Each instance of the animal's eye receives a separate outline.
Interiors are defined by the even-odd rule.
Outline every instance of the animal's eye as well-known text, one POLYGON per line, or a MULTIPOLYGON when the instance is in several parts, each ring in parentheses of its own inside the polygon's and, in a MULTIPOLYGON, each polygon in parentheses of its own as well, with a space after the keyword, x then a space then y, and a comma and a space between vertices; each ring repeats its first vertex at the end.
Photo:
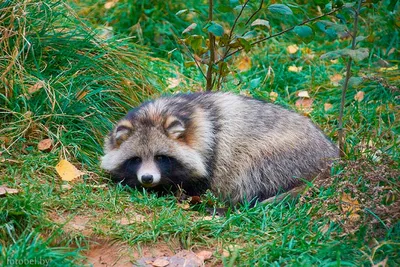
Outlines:
POLYGON ((156 161, 164 161, 168 159, 168 157, 164 155, 156 155, 155 158, 156 161))
POLYGON ((140 157, 132 157, 130 160, 135 163, 140 163, 142 161, 140 157))

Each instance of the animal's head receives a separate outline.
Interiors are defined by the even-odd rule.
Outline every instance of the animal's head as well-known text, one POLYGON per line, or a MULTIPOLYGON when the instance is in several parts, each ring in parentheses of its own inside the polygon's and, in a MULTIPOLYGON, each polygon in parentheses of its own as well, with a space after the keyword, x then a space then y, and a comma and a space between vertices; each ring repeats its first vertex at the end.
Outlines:
POLYGON ((188 114, 184 114, 177 112, 168 112, 166 108, 157 103, 151 102, 137 109, 132 110, 127 116, 117 123, 115 127, 105 139, 104 150, 105 154, 101 160, 101 167, 110 172, 114 180, 130 186, 134 186, 141 185, 145 187, 155 187, 159 185, 178 185, 195 177, 204 177, 207 173, 206 168, 201 155, 190 144, 190 136, 193 129, 194 125, 188 114))

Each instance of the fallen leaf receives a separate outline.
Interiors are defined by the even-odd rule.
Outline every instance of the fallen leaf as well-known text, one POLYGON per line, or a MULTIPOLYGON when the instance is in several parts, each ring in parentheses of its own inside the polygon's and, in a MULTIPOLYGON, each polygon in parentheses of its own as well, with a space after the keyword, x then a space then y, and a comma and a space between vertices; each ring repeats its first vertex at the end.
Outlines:
POLYGON ((53 145, 53 141, 50 139, 49 138, 41 140, 38 144, 38 150, 42 151, 46 151, 47 152, 51 151, 53 145))
POLYGON ((237 68, 242 72, 249 70, 251 67, 251 59, 247 56, 243 56, 238 60, 237 64, 237 68))
POLYGON ((195 205, 193 204, 198 204, 202 202, 200 196, 192 196, 190 199, 190 204, 195 205))
POLYGON ((197 24, 195 23, 190 24, 182 33, 183 34, 184 34, 191 31, 197 27, 197 24))
POLYGON ((88 91, 84 90, 85 91, 78 92, 76 98, 77 96, 77 100, 82 100, 88 93, 88 91))
POLYGON ((172 89, 176 87, 180 84, 181 80, 180 78, 168 78, 167 81, 168 87, 166 88, 171 89, 172 89))
POLYGON ((16 189, 9 188, 4 185, 1 185, 0 188, 0 197, 3 196, 7 195, 8 194, 17 194, 19 191, 16 189))
POLYGON ((71 181, 79 177, 84 174, 84 173, 79 170, 67 160, 63 159, 55 167, 57 172, 63 181, 71 181))
POLYGON ((313 110, 312 107, 313 100, 309 98, 300 98, 296 101, 295 106, 300 110, 306 115, 310 114, 312 111, 313 110))
POLYGON ((278 93, 274 92, 270 92, 269 97, 272 102, 275 102, 278 96, 278 93))
POLYGON ((324 103, 324 110, 326 111, 330 110, 333 106, 332 104, 328 103, 324 103))
POLYGON ((73 189, 71 188, 73 187, 69 184, 62 184, 61 187, 61 189, 66 191, 67 190, 73 189))
POLYGON ((341 74, 335 74, 331 76, 330 75, 330 80, 334 86, 338 86, 340 81, 344 78, 343 77, 341 74))
POLYGON ((298 97, 306 98, 310 98, 308 91, 299 91, 297 94, 298 97))
POLYGON ((190 207, 189 203, 185 202, 186 203, 180 203, 176 204, 182 209, 185 210, 189 210, 190 208, 190 207))
POLYGON ((164 267, 168 265, 169 263, 169 261, 165 259, 161 258, 158 258, 154 261, 153 261, 152 265, 158 267, 164 267))
POLYGON ((115 6, 118 1, 119 0, 111 0, 113 1, 109 1, 104 4, 104 8, 107 9, 109 9, 115 6))
POLYGON ((32 94, 38 91, 42 88, 43 88, 44 84, 42 81, 40 81, 30 87, 28 89, 28 93, 31 94, 32 94))
POLYGON ((301 72, 302 68, 301 66, 299 67, 292 65, 294 66, 290 66, 288 67, 288 71, 293 72, 301 72))
POLYGON ((363 91, 358 91, 354 97, 355 100, 359 102, 360 102, 364 99, 364 95, 365 95, 363 91))
POLYGON ((213 254, 213 252, 204 250, 202 251, 201 251, 195 254, 198 256, 198 257, 204 261, 205 261, 211 258, 213 254))
POLYGON ((357 213, 360 211, 360 207, 359 203, 357 199, 352 199, 349 194, 343 193, 341 197, 341 208, 344 213, 348 214, 348 218, 354 223, 359 221, 360 219, 360 215, 357 213))
POLYGON ((286 50, 287 50, 288 53, 292 54, 296 53, 299 49, 300 48, 296 45, 289 45, 286 50))

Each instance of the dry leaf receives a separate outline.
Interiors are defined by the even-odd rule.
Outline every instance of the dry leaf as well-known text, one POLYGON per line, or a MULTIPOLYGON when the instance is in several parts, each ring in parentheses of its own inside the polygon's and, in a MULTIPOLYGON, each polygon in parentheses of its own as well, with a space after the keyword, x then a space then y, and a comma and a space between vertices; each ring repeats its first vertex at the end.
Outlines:
POLYGON ((112 0, 110 1, 109 1, 104 4, 104 8, 107 9, 109 9, 115 6, 118 1, 119 0, 112 0))
POLYGON ((212 257, 213 253, 214 252, 204 250, 202 251, 201 251, 197 253, 196 252, 197 257, 198 257, 204 261, 210 259, 212 257))
POLYGON ((161 258, 157 258, 152 264, 153 266, 160 267, 164 267, 168 265, 169 263, 169 261, 165 259, 161 258))
POLYGON ((295 105, 298 109, 302 111, 305 115, 307 115, 313 111, 312 106, 313 100, 309 98, 300 98, 296 101, 295 105))
POLYGON ((77 100, 81 100, 82 99, 88 94, 88 91, 84 91, 86 90, 79 92, 76 97, 77 97, 77 100))
POLYGON ((44 84, 42 81, 40 81, 30 87, 29 89, 28 87, 28 93, 31 94, 32 94, 38 91, 42 88, 43 88, 44 84))
POLYGON ((67 190, 73 189, 71 188, 73 187, 69 184, 63 184, 62 186, 61 184, 61 189, 66 191, 67 190))
POLYGON ((68 161, 63 159, 58 163, 56 167, 55 167, 57 172, 60 176, 62 180, 67 181, 71 181, 79 177, 84 174, 84 173, 79 170, 73 165, 68 161))
POLYGON ((166 88, 171 89, 172 89, 176 87, 180 84, 181 80, 180 78, 168 78, 167 81, 168 87, 166 88))
POLYGON ((296 45, 289 45, 286 50, 287 50, 288 53, 292 54, 296 53, 299 49, 300 48, 296 45))
POLYGON ((249 70, 251 67, 251 59, 247 56, 242 56, 237 63, 237 67, 241 72, 249 70))
POLYGON ((363 91, 358 91, 354 97, 355 100, 359 102, 360 102, 364 99, 364 95, 365 95, 363 91))
POLYGON ((330 80, 334 86, 338 86, 340 81, 344 78, 343 77, 341 74, 335 74, 331 76, 330 75, 330 80))
POLYGON ((354 199, 351 198, 348 194, 344 193, 343 192, 341 199, 341 208, 343 212, 347 214, 348 212, 348 219, 349 217, 350 221, 355 222, 359 221, 360 217, 361 216, 357 213, 360 211, 360 206, 358 200, 354 199))
POLYGON ((53 141, 50 139, 45 139, 41 140, 38 144, 38 150, 42 151, 46 151, 47 152, 51 151, 53 145, 53 141))
POLYGON ((274 92, 270 92, 269 97, 272 102, 275 102, 278 96, 278 93, 274 92))
POLYGON ((298 97, 306 98, 310 98, 308 91, 299 91, 297 94, 298 97))
POLYGON ((190 207, 189 203, 185 203, 187 202, 183 203, 179 203, 177 204, 181 209, 185 210, 189 210, 190 208, 190 207))
POLYGON ((1 185, 0 188, 0 197, 3 196, 7 195, 8 194, 17 194, 19 191, 16 189, 9 188, 3 185, 1 185))
POLYGON ((324 110, 326 111, 330 110, 333 106, 332 104, 328 103, 324 103, 324 110))
POLYGON ((290 66, 288 67, 288 71, 293 72, 301 72, 302 68, 301 66, 299 67, 292 65, 294 66, 290 66))
POLYGON ((182 33, 183 34, 191 31, 197 27, 197 24, 195 23, 193 23, 189 25, 182 33))

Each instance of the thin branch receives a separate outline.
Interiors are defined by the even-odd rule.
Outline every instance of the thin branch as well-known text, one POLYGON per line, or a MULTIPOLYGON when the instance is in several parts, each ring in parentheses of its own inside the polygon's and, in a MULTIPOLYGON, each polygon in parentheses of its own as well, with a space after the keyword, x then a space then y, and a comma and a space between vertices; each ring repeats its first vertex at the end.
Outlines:
MULTIPOLYGON (((212 71, 213 66, 215 63, 215 37, 212 32, 209 32, 209 45, 210 55, 206 77, 206 83, 207 81, 206 87, 206 91, 211 91, 213 86, 212 71)), ((213 19, 213 0, 209 0, 209 15, 208 20, 211 22, 213 19)))
POLYGON ((241 16, 245 8, 250 0, 247 0, 243 5, 237 17, 236 17, 231 29, 230 33, 229 38, 228 40, 230 41, 235 28, 237 24, 237 22, 241 16))
POLYGON ((250 17, 246 22, 245 25, 247 26, 248 24, 251 20, 261 9, 264 2, 264 0, 261 0, 260 6, 259 7, 250 17))
MULTIPOLYGON (((345 101, 347 88, 348 88, 348 83, 351 76, 351 71, 352 59, 353 58, 349 57, 346 68, 346 75, 342 90, 340 109, 338 120, 338 139, 340 154, 341 157, 345 156, 344 148, 345 140, 343 128, 343 117, 345 101)), ((362 0, 358 0, 358 3, 357 10, 355 10, 353 30, 352 37, 352 41, 351 48, 353 51, 356 47, 356 39, 358 28, 358 20, 361 7, 362 3, 362 0)))
MULTIPOLYGON (((277 33, 261 39, 251 43, 251 46, 263 42, 267 40, 281 35, 287 32, 288 32, 292 31, 295 27, 304 25, 332 14, 342 9, 343 8, 337 8, 327 13, 320 15, 320 16, 309 19, 308 19, 297 25, 277 33)), ((228 54, 224 57, 217 61, 216 63, 218 63, 235 54, 238 52, 243 50, 244 48, 241 47, 234 51, 228 54)))
POLYGON ((206 76, 205 74, 201 68, 201 67, 198 62, 194 56, 191 52, 190 50, 184 42, 182 42, 182 44, 186 49, 191 58, 193 59, 197 67, 201 72, 201 73, 206 80, 206 76))

